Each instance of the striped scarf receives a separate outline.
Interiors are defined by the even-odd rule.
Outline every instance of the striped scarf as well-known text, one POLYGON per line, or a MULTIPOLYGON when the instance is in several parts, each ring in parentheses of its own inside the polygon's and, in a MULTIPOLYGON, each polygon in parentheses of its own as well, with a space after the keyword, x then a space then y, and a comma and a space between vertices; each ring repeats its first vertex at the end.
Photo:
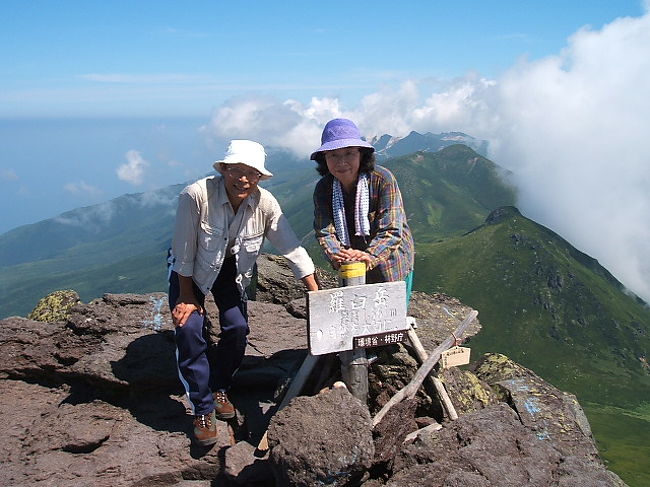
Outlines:
MULTIPOLYGON (((369 203, 369 178, 367 173, 362 173, 358 178, 356 192, 354 218, 356 236, 368 236, 370 233, 370 224, 368 219, 369 203)), ((342 187, 338 179, 334 178, 333 181, 332 204, 336 233, 340 241, 344 246, 349 247, 350 245, 342 187)))

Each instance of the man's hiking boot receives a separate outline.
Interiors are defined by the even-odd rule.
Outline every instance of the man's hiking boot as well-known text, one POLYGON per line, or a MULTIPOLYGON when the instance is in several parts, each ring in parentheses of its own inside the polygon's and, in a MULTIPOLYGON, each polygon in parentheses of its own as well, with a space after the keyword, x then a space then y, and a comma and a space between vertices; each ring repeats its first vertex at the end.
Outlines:
POLYGON ((215 414, 218 419, 223 420, 230 419, 235 417, 235 409, 233 405, 229 400, 227 396, 225 391, 218 391, 213 393, 213 396, 215 404, 215 414))
POLYGON ((213 411, 206 415, 196 415, 194 421, 194 435, 196 443, 202 446, 209 446, 215 444, 217 441, 217 434, 215 412, 213 411))

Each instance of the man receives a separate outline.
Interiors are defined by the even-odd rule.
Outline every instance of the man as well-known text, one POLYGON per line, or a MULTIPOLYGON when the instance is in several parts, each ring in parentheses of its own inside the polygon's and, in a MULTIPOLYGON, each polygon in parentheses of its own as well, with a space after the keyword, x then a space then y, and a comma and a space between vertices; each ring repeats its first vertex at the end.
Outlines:
POLYGON ((224 158, 212 165, 221 175, 204 178, 186 187, 180 194, 172 247, 172 270, 170 277, 169 302, 175 329, 179 374, 194 412, 194 435, 197 443, 206 446, 217 442, 216 419, 228 419, 235 416, 235 410, 227 395, 235 373, 244 356, 248 327, 245 289, 250 282, 256 259, 266 238, 287 258, 296 278, 301 279, 308 290, 318 290, 314 274, 314 264, 292 230, 277 201, 268 191, 257 186, 259 182, 273 176, 265 167, 265 150, 259 143, 248 140, 232 140, 224 158), (205 296, 211 291, 219 311, 220 329, 219 342, 213 347, 205 340, 207 323, 204 307, 205 296))

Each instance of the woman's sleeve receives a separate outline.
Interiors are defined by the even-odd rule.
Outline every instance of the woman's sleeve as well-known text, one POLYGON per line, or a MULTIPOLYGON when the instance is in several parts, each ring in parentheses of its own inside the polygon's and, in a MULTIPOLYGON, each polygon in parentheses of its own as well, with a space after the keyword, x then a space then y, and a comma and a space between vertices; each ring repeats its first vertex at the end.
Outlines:
MULTIPOLYGON (((375 260, 373 267, 379 262, 387 261, 393 252, 395 252, 402 242, 401 229, 402 231, 405 216, 401 194, 396 180, 390 171, 386 171, 381 178, 378 185, 379 200, 378 207, 375 217, 377 231, 366 250, 375 260)), ((371 221, 371 228, 374 226, 371 221)))
POLYGON ((313 196, 314 204, 314 228, 315 236, 325 255, 331 261, 331 255, 339 253, 341 249, 341 244, 337 237, 333 220, 332 213, 331 193, 327 189, 327 180, 321 179, 316 185, 313 196))

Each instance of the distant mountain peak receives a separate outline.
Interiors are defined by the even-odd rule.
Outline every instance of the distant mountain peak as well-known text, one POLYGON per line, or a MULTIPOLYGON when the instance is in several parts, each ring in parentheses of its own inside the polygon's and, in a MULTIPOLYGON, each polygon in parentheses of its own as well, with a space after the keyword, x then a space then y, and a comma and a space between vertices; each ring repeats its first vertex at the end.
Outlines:
POLYGON ((400 156, 420 151, 427 152, 437 152, 442 149, 454 144, 464 144, 483 156, 487 155, 488 141, 477 139, 461 132, 447 132, 438 134, 434 134, 430 132, 423 134, 412 130, 406 137, 398 137, 387 134, 374 137, 369 141, 375 148, 378 159, 386 159, 400 156))

